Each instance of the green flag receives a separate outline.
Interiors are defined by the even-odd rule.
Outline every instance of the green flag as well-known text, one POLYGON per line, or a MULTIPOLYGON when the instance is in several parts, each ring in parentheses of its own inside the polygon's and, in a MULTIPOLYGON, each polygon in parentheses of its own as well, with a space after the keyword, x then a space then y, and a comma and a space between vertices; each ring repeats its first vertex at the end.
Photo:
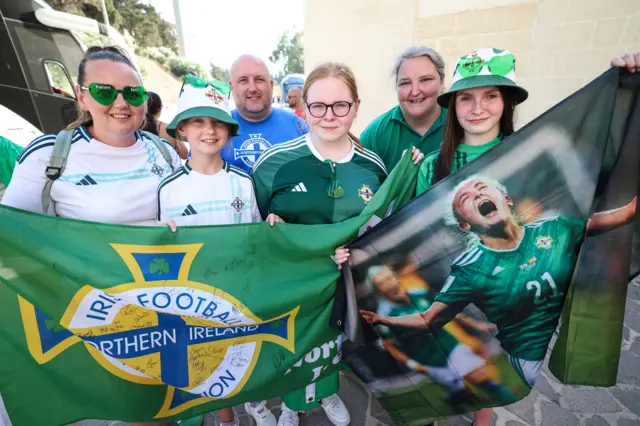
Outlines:
POLYGON ((639 216, 635 215, 640 178, 640 75, 611 69, 473 161, 441 181, 366 235, 349 245, 354 299, 368 324, 361 328, 362 342, 345 357, 356 374, 367 384, 397 425, 419 426, 445 417, 513 403, 529 394, 552 346, 548 369, 563 383, 598 386, 614 386, 618 369, 629 271, 636 272, 640 261, 633 247, 639 216))
POLYGON ((337 246, 344 244, 411 198, 417 171, 408 154, 359 216, 339 224, 311 226, 278 224, 273 228, 265 223, 228 226, 181 228, 174 234, 168 228, 119 226, 48 217, 0 206, 0 360, 0 393, 13 425, 59 425, 87 418, 131 421, 174 420, 245 402, 275 397, 305 386, 337 370, 343 337, 329 324, 339 270, 330 257, 337 246))

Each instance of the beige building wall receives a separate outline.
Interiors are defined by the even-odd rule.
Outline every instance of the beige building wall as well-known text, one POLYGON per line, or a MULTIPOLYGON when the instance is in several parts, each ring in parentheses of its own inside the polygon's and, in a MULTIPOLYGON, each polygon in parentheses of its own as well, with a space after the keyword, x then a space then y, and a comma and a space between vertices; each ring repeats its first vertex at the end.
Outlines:
POLYGON ((409 45, 426 45, 440 51, 446 62, 447 86, 458 57, 480 47, 507 48, 515 54, 519 83, 530 92, 530 98, 518 109, 518 126, 523 125, 590 81, 607 69, 611 58, 623 52, 640 50, 640 0, 341 0, 305 0, 305 64, 307 73, 320 62, 328 60, 342 61, 352 67, 358 80, 362 107, 354 129, 357 134, 373 119, 396 104, 394 85, 391 76, 395 57, 409 45))

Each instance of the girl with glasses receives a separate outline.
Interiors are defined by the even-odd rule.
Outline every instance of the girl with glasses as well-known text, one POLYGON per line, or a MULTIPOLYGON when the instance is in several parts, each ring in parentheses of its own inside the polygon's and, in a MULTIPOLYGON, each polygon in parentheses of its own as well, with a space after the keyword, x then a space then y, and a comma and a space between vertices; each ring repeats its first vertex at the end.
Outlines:
MULTIPOLYGON (((349 132, 357 113, 360 103, 354 75, 347 66, 335 63, 327 63, 316 68, 308 76, 302 91, 302 101, 306 110, 306 117, 311 133, 267 150, 258 161, 253 171, 257 200, 261 214, 273 226, 275 222, 306 224, 326 224, 340 222, 358 215, 364 208, 387 177, 387 171, 382 161, 376 154, 363 148, 358 139, 349 132)), ((321 405, 333 425, 346 426, 350 421, 349 411, 337 394, 340 376, 336 373, 283 397, 282 413, 278 422, 278 426, 297 426, 299 422, 299 412, 321 405)), ((417 164, 422 158, 422 154, 417 150, 412 154, 417 164)), ((335 252, 344 257, 343 248, 335 252)))
MULTIPOLYGON (((72 142, 63 172, 51 185, 50 196, 52 213, 61 217, 107 223, 138 225, 156 225, 156 190, 160 180, 182 165, 177 153, 167 142, 153 141, 145 133, 138 131, 145 117, 147 94, 139 74, 126 54, 114 47, 90 47, 79 64, 76 92, 79 110, 78 119, 66 128, 73 131, 72 142)), ((42 195, 48 180, 45 171, 49 165, 56 134, 46 134, 35 139, 24 151, 17 162, 13 177, 2 201, 5 205, 40 213, 44 210, 42 195)))

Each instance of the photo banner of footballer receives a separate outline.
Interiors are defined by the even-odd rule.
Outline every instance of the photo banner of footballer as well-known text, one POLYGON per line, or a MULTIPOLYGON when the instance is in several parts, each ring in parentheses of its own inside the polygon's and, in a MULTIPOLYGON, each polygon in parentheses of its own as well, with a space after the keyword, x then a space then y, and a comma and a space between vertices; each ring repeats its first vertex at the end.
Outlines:
POLYGON ((360 311, 360 321, 348 323, 344 330, 354 343, 345 358, 358 377, 368 384, 397 425, 417 425, 486 407, 504 406, 528 395, 550 351, 549 371, 567 385, 615 386, 621 344, 627 285, 638 267, 637 254, 632 252, 640 167, 640 75, 611 69, 477 159, 428 190, 351 244, 351 267, 345 271, 345 282, 354 284, 347 300, 347 312, 360 311))

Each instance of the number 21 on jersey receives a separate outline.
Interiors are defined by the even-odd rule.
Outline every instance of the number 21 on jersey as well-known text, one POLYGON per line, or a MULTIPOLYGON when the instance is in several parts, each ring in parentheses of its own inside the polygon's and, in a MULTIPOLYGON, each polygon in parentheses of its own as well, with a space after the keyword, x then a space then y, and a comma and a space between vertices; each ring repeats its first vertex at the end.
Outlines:
POLYGON ((544 272, 541 277, 542 283, 538 281, 531 281, 527 282, 526 287, 528 291, 535 290, 535 303, 544 303, 548 301, 548 294, 543 295, 543 286, 546 282, 551 289, 552 293, 551 298, 554 299, 562 295, 558 290, 557 286, 552 276, 548 272, 544 272))

